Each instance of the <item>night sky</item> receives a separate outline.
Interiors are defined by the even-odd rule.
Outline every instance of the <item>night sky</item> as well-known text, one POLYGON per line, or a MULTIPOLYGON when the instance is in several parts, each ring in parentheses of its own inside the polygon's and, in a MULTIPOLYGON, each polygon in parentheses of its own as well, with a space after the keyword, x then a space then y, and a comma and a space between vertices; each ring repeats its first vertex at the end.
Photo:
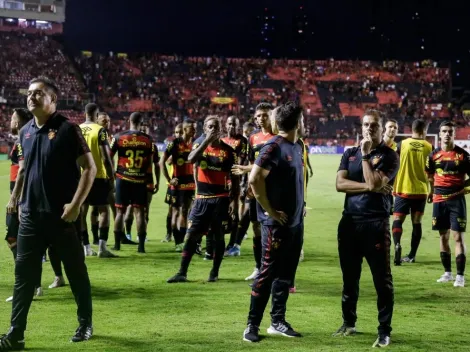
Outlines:
POLYGON ((310 1, 292 0, 237 0, 233 1, 191 0, 162 1, 158 0, 68 0, 64 32, 67 43, 77 50, 128 52, 143 52, 147 51, 188 55, 215 55, 238 57, 258 56, 311 58, 320 59, 331 57, 346 59, 376 59, 395 58, 405 60, 433 59, 451 61, 454 73, 460 72, 460 78, 467 77, 470 59, 469 21, 470 1, 444 0, 411 1, 373 0, 352 1, 348 0, 310 1))

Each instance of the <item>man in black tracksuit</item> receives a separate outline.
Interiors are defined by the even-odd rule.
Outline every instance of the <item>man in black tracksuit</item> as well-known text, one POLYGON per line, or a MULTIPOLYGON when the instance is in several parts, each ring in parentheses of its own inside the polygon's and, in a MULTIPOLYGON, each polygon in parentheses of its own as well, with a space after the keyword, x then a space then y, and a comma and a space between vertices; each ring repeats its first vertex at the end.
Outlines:
POLYGON ((356 312, 359 290, 359 283, 363 258, 365 257, 370 267, 378 298, 377 303, 379 314, 378 338, 372 347, 386 347, 390 342, 391 323, 393 312, 394 299, 393 284, 390 266, 390 245, 391 241, 389 219, 391 206, 389 196, 391 189, 390 182, 395 176, 399 167, 399 159, 397 153, 385 145, 382 140, 383 127, 380 114, 373 110, 366 113, 362 120, 362 127, 363 139, 360 147, 356 147, 346 150, 342 157, 341 163, 338 171, 336 185, 337 191, 346 193, 343 216, 338 227, 338 244, 340 263, 343 275, 343 289, 342 302, 343 324, 333 336, 345 336, 356 333, 355 325, 357 318, 356 312))

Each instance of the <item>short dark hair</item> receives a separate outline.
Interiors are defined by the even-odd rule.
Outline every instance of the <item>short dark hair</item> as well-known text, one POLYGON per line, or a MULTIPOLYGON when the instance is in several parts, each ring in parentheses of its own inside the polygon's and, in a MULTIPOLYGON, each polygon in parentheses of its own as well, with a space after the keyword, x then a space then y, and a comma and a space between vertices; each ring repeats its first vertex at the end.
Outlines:
POLYGON ((383 126, 383 116, 384 114, 378 110, 374 109, 367 109, 364 114, 361 120, 361 124, 362 123, 365 116, 372 116, 377 119, 380 125, 383 126))
POLYGON ((97 104, 93 103, 90 103, 85 106, 85 113, 89 116, 93 116, 98 113, 99 108, 97 104))
POLYGON ((184 128, 184 125, 192 125, 196 123, 194 120, 190 119, 185 119, 182 124, 184 128))
POLYGON ((129 120, 130 118, 130 122, 135 125, 139 125, 143 124, 144 120, 143 114, 142 114, 139 112, 135 112, 131 114, 129 120))
POLYGON ((389 122, 394 123, 398 125, 398 124, 397 120, 393 119, 389 119, 391 118, 387 119, 385 124, 387 124, 389 122))
POLYGON ((413 132, 422 134, 428 128, 428 124, 422 119, 417 119, 412 122, 412 130, 413 132))
POLYGON ((59 90, 57 84, 51 79, 45 76, 39 76, 37 77, 32 79, 29 83, 29 85, 31 85, 35 83, 42 83, 51 91, 56 95, 58 96, 59 94, 59 90))
POLYGON ((456 126, 452 121, 446 120, 447 121, 443 121, 439 126, 439 130, 443 127, 450 127, 455 128, 456 126))
POLYGON ((239 124, 239 120, 237 116, 233 115, 227 117, 227 122, 228 120, 229 119, 234 119, 237 124, 239 124))
POLYGON ((259 103, 256 107, 255 111, 262 110, 272 110, 273 108, 272 104, 264 102, 260 102, 262 103, 259 103))
POLYGON ((276 123, 280 131, 287 132, 297 129, 298 123, 301 118, 302 113, 303 109, 297 102, 291 101, 278 107, 275 112, 276 114, 276 123))
POLYGON ((19 118, 19 123, 22 125, 24 125, 33 118, 33 114, 28 110, 23 108, 16 108, 13 110, 15 114, 16 113, 19 118))
POLYGON ((109 116, 106 112, 100 111, 98 114, 98 116, 109 116))
POLYGON ((243 124, 243 129, 249 128, 253 128, 254 129, 256 127, 252 122, 248 121, 243 124))

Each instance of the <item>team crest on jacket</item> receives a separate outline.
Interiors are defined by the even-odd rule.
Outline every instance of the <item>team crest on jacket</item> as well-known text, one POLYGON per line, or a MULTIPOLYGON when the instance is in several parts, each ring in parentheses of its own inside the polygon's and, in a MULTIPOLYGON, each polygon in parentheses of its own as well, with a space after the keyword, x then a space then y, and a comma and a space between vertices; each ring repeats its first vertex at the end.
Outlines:
POLYGON ((56 134, 57 131, 55 130, 51 130, 53 129, 49 130, 48 137, 49 140, 51 140, 55 138, 56 134))
POLYGON ((372 165, 374 166, 378 164, 381 158, 381 156, 374 156, 371 161, 372 165))

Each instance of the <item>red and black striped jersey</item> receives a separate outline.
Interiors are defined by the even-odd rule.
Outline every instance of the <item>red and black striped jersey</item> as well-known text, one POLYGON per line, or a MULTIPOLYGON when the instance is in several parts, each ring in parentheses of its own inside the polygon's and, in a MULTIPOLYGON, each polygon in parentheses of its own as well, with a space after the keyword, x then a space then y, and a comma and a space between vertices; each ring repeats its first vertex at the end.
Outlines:
POLYGON ((466 175, 470 175, 470 154, 458 146, 455 146, 453 150, 449 151, 443 151, 440 147, 435 149, 428 157, 426 161, 426 171, 429 175, 434 177, 434 189, 433 202, 435 203, 445 201, 463 194, 465 193, 465 181, 466 175))
POLYGON ((10 170, 10 191, 12 191, 16 182, 18 176, 19 168, 19 159, 18 150, 19 146, 18 142, 15 142, 10 152, 10 159, 11 163, 10 170))
MULTIPOLYGON (((222 141, 217 145, 208 146, 204 151, 200 159, 195 163, 196 169, 196 198, 207 198, 230 197, 231 171, 232 166, 237 163, 237 157, 233 148, 222 141)), ((196 149, 203 141, 205 137, 200 137, 193 143, 193 149, 196 149)))
POLYGON ((222 138, 222 141, 234 149, 235 152, 240 163, 241 162, 246 158, 248 150, 248 142, 246 138, 242 135, 241 134, 237 134, 234 138, 232 138, 228 136, 222 138))
POLYGON ((178 179, 178 186, 171 186, 170 185, 171 189, 184 190, 194 190, 196 186, 195 185, 193 170, 193 165, 188 161, 188 157, 193 147, 193 142, 186 143, 182 138, 175 138, 174 140, 169 142, 167 145, 165 153, 172 157, 173 171, 173 177, 178 179))
POLYGON ((152 162, 149 166, 147 173, 147 186, 149 190, 153 190, 154 186, 153 170, 153 166, 152 164, 154 164, 154 165, 159 163, 160 159, 158 151, 158 148, 156 144, 154 144, 155 153, 154 151, 152 162))
POLYGON ((152 168, 152 163, 155 157, 154 154, 157 153, 155 146, 150 136, 142 132, 129 130, 118 134, 114 137, 111 143, 111 151, 113 158, 116 153, 118 154, 118 163, 116 171, 116 177, 130 182, 139 183, 147 183, 148 177, 148 170, 152 168))
POLYGON ((274 135, 270 133, 265 134, 261 131, 252 134, 249 138, 249 147, 248 158, 250 162, 251 163, 255 163, 254 162, 258 156, 260 151, 266 142, 270 140, 270 139, 274 137, 274 135))

